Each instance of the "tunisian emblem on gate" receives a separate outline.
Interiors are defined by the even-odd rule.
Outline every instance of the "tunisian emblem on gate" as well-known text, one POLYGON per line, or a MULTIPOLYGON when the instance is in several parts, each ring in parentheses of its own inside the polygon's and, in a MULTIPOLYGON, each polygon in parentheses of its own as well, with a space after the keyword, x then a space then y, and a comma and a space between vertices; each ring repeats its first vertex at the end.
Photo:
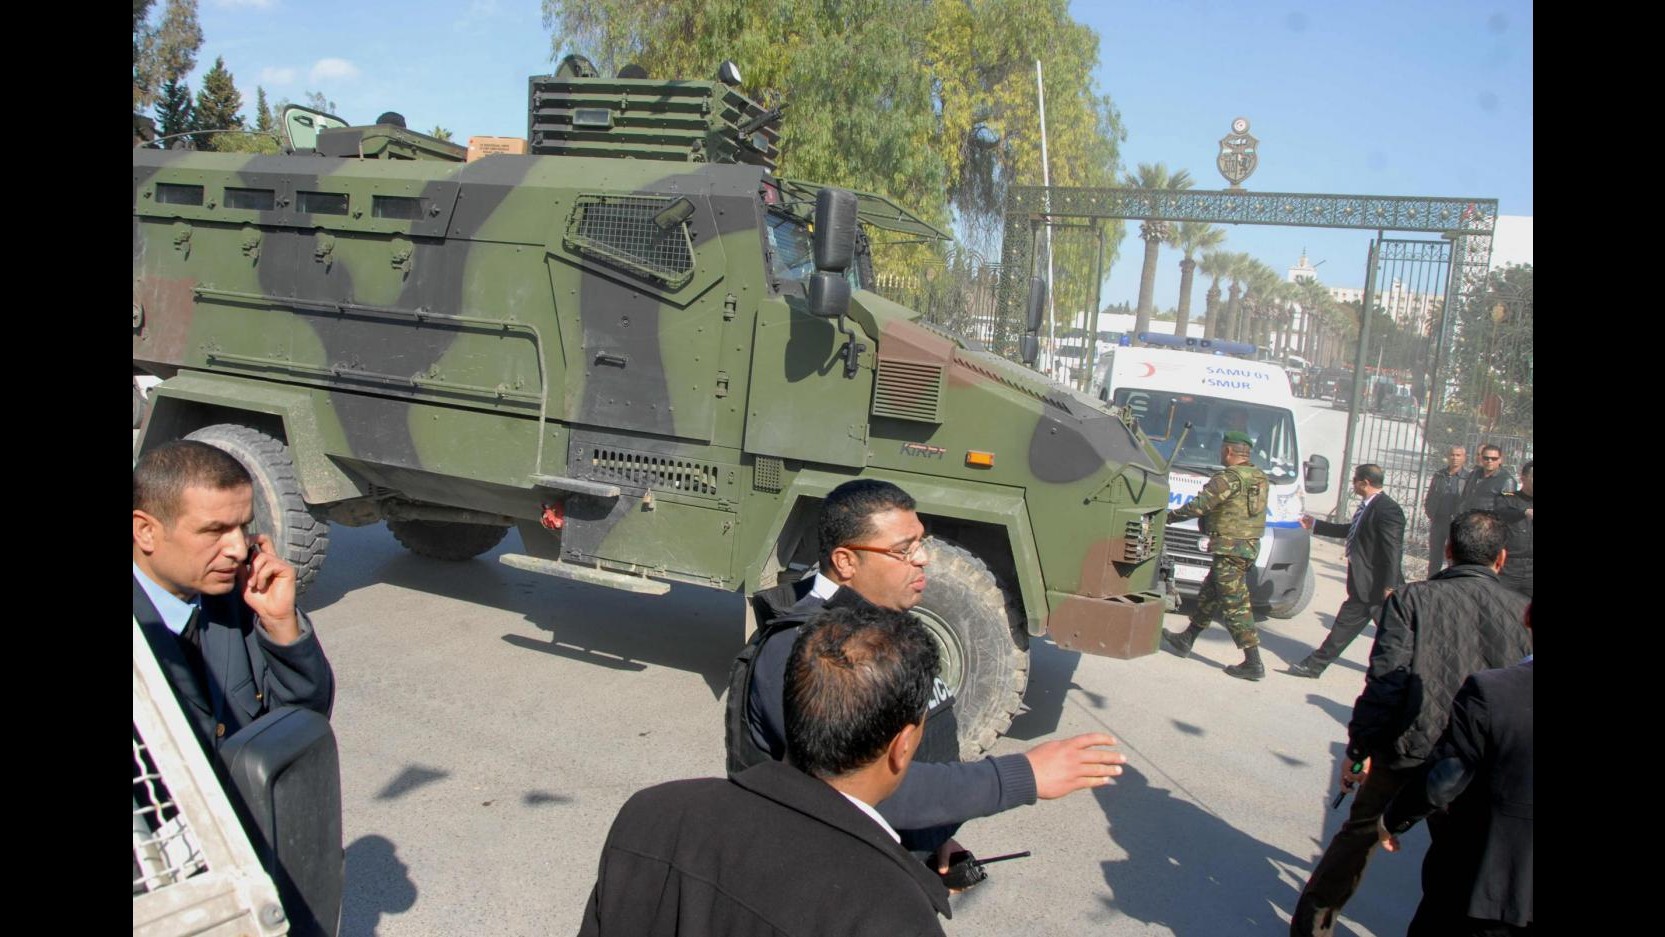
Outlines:
POLYGON ((1238 189, 1242 182, 1252 174, 1258 164, 1257 149, 1259 140, 1248 133, 1249 123, 1246 118, 1240 117, 1233 120, 1230 132, 1220 140, 1220 149, 1217 159, 1217 167, 1232 189, 1238 189))

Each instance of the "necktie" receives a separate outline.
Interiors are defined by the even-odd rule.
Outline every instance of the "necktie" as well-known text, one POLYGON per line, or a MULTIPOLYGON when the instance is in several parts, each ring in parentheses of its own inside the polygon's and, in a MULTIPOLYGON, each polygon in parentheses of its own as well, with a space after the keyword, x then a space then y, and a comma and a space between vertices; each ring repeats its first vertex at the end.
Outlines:
POLYGON ((1345 555, 1350 558, 1352 544, 1361 518, 1367 502, 1361 500, 1357 506, 1351 520, 1351 525, 1345 540, 1344 551, 1345 555))

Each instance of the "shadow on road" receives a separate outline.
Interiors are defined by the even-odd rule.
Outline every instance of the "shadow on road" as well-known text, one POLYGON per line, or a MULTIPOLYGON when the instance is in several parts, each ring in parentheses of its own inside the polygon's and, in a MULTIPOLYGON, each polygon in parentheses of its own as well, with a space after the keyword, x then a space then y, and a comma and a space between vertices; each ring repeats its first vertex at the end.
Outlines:
POLYGON ((498 562, 500 554, 522 550, 518 533, 512 531, 498 547, 469 561, 447 562, 418 556, 401 548, 382 524, 359 528, 332 527, 330 556, 320 577, 299 602, 307 610, 325 609, 350 592, 379 582, 517 614, 548 635, 548 642, 510 633, 503 638, 512 645, 614 669, 640 671, 650 664, 699 674, 717 697, 725 689, 729 663, 744 642, 744 603, 740 594, 676 583, 666 596, 641 595, 510 568, 498 562))
POLYGON ((366 835, 357 840, 345 850, 345 873, 346 885, 343 901, 340 937, 373 937, 383 914, 408 911, 415 903, 419 891, 409 876, 409 867, 397 857, 395 843, 380 835, 366 835))
POLYGON ((1179 937, 1287 933, 1287 919, 1299 892, 1282 868, 1304 874, 1311 864, 1244 834, 1212 813, 1167 790, 1153 788, 1143 773, 1129 765, 1113 785, 1092 791, 1108 821, 1109 837, 1128 854, 1126 859, 1101 863, 1111 897, 1100 900, 1112 911, 1167 930, 1179 937))
POLYGON ((1066 695, 1071 689, 1077 690, 1086 704, 1097 711, 1106 708, 1106 697, 1076 684, 1073 678, 1081 656, 1079 652, 1062 649, 1045 638, 1031 637, 1029 682, 1024 697, 1024 709, 1013 720, 1005 735, 1018 741, 1034 741, 1052 736, 1060 723, 1066 695))

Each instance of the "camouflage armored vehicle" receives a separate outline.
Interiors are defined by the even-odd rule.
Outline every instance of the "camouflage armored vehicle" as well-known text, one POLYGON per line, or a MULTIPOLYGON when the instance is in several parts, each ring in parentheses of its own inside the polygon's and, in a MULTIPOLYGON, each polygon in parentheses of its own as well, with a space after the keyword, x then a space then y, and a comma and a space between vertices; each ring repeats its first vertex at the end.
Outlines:
POLYGON ((865 226, 935 231, 886 200, 774 176, 776 110, 767 111, 726 82, 602 78, 574 60, 530 81, 529 153, 466 160, 463 148, 391 125, 356 127, 302 108, 284 113, 290 152, 270 156, 134 149, 134 369, 167 379, 152 390, 137 448, 187 436, 223 446, 258 479, 257 521, 309 582, 325 560, 329 526, 385 522, 403 545, 424 556, 463 561, 490 550, 517 527, 522 551, 500 557, 511 566, 639 592, 664 593, 672 581, 747 592, 800 576, 815 563, 817 504, 830 489, 856 476, 889 479, 910 492, 941 548, 934 550, 919 614, 940 641, 967 752, 988 746, 1020 707, 1032 636, 1086 652, 1128 658, 1155 652, 1163 606, 1154 590, 1168 490, 1165 466, 1132 422, 1088 398, 918 319, 917 314, 868 290, 865 226))

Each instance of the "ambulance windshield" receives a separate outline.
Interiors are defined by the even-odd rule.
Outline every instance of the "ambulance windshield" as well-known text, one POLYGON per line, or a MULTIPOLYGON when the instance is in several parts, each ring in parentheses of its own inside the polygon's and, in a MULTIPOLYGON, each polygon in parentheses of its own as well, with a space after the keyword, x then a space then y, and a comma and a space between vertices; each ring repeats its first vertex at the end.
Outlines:
POLYGON ((1293 415, 1285 409, 1191 394, 1122 387, 1114 391, 1112 404, 1128 408, 1159 452, 1176 466, 1207 474, 1220 466, 1219 451, 1225 432, 1236 430, 1245 432, 1252 438, 1251 462, 1265 472, 1272 483, 1281 484, 1296 480, 1299 462, 1293 415), (1176 456, 1174 450, 1186 422, 1193 424, 1176 456))

